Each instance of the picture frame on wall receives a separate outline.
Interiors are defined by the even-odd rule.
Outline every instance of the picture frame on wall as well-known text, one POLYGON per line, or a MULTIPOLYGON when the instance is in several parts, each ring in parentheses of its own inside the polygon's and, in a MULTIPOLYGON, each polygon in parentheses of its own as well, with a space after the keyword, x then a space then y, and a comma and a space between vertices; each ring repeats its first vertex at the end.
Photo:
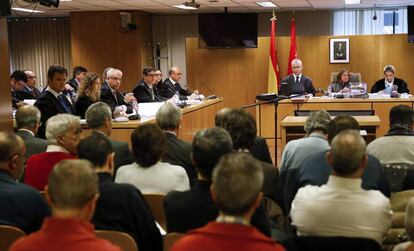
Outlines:
POLYGON ((349 38, 331 38, 330 41, 330 62, 331 64, 340 63, 349 63, 350 61, 350 55, 349 50, 350 46, 349 42, 349 38))

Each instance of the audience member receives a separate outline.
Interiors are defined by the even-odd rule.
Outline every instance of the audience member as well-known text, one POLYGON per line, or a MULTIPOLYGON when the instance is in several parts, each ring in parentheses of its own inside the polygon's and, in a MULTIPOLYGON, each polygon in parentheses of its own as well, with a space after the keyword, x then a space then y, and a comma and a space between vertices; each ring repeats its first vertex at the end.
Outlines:
POLYGON ((345 70, 346 69, 341 69, 338 73, 336 79, 336 81, 332 83, 331 84, 328 88, 328 91, 332 93, 346 93, 350 92, 350 82, 349 84, 350 79, 350 75, 349 71, 345 70))
POLYGON ((73 70, 73 73, 72 78, 66 83, 76 92, 78 92, 80 84, 85 78, 87 73, 87 69, 84 67, 80 66, 76 66, 73 70))
POLYGON ((27 70, 25 73, 27 77, 27 81, 23 89, 23 92, 29 93, 32 97, 32 99, 36 99, 41 96, 41 92, 37 89, 36 85, 36 81, 37 77, 35 73, 27 70))
POLYGON ((367 238, 375 240, 381 244, 384 236, 391 224, 391 217, 392 213, 389 200, 382 194, 378 191, 372 190, 368 191, 361 188, 361 178, 367 165, 368 157, 366 154, 366 145, 364 140, 356 130, 345 130, 340 133, 332 140, 331 147, 326 156, 327 160, 332 167, 333 173, 329 177, 327 184, 320 187, 310 185, 299 189, 292 204, 291 213, 292 224, 297 227, 298 235, 328 236, 337 236, 367 238))
MULTIPOLYGON (((299 166, 296 186, 292 186, 290 193, 292 193, 292 199, 293 199, 298 189, 309 184, 319 186, 326 184, 328 182, 329 176, 332 172, 332 168, 326 159, 327 150, 322 152, 316 153, 308 157, 308 159, 299 166)), ((377 158, 368 154, 368 163, 362 176, 362 188, 366 190, 378 190, 386 196, 389 197, 390 193, 387 180, 384 174, 380 163, 377 158)), ((334 137, 342 131, 347 130, 354 130, 359 132, 360 128, 358 123, 353 117, 345 115, 338 115, 329 123, 328 130, 328 141, 330 144, 334 137)))
POLYGON ((17 135, 19 135, 24 141, 26 149, 25 158, 27 161, 32 155, 40 153, 45 152, 47 147, 47 140, 35 137, 36 134, 40 125, 40 120, 41 114, 38 108, 30 105, 26 105, 19 108, 15 115, 15 119, 18 131, 17 130, 17 135))
MULTIPOLYGON (((198 179, 193 187, 188 191, 181 192, 175 191, 168 193, 164 201, 164 207, 166 216, 168 232, 179 232, 183 233, 193 229, 201 227, 217 218, 219 212, 216 205, 211 196, 210 191, 212 173, 220 158, 224 155, 232 152, 232 143, 230 135, 223 128, 215 128, 205 129, 197 133, 193 141, 192 152, 192 157, 198 171, 198 179)), ((263 207, 259 207, 255 212, 251 220, 252 225, 264 234, 270 236, 270 226, 265 212, 263 207)))
POLYGON ((11 87, 12 107, 16 109, 26 104, 22 103, 24 99, 30 99, 31 95, 22 91, 27 81, 27 77, 25 73, 23 71, 17 70, 12 73, 10 77, 11 87))
POLYGON ((56 165, 49 177, 48 185, 45 190, 47 199, 52 209, 52 217, 45 219, 41 229, 37 232, 20 239, 13 244, 10 250, 15 251, 43 250, 56 251, 83 250, 90 250, 121 251, 119 247, 115 246, 107 240, 100 239, 95 236, 93 225, 89 222, 92 218, 99 195, 98 190, 98 179, 89 162, 84 160, 65 160, 56 165))
MULTIPOLYGON (((253 144, 249 149, 250 152, 255 158, 273 165, 273 162, 270 153, 268 145, 265 138, 260 137, 256 136, 254 140, 253 144)), ((230 109, 232 108, 224 108, 222 109, 216 113, 215 120, 215 126, 217 127, 221 127, 222 119, 227 112, 232 110, 230 109)))
POLYGON ((284 95, 301 94, 305 93, 310 94, 315 94, 315 89, 314 89, 312 80, 306 76, 302 74, 303 66, 302 62, 301 60, 296 58, 297 59, 292 60, 291 65, 291 69, 292 67, 293 74, 289 75, 282 80, 281 83, 282 83, 280 93, 284 95))
MULTIPOLYGON (((248 148, 249 150, 252 146, 257 133, 256 123, 252 115, 244 110, 240 109, 231 109, 230 111, 226 112, 222 119, 221 127, 228 131, 231 136, 233 144, 233 149, 236 151, 245 152, 249 153, 248 148)), ((278 169, 274 166, 265 162, 261 161, 262 169, 264 173, 265 181, 264 179, 263 191, 264 195, 268 197, 278 204, 283 209, 283 201, 282 188, 281 183, 279 177, 278 169)))
POLYGON ((156 86, 161 83, 162 83, 162 77, 163 75, 161 69, 156 69, 155 76, 156 74, 156 81, 155 86, 156 86))
POLYGON ((329 113, 325 111, 321 110, 322 111, 313 111, 308 117, 305 124, 304 129, 306 133, 305 137, 300 139, 294 140, 289 141, 285 146, 283 150, 282 156, 279 168, 280 170, 280 175, 282 179, 282 183, 284 183, 286 175, 288 169, 293 169, 298 168, 303 161, 307 161, 308 157, 315 153, 323 152, 329 149, 329 145, 327 139, 327 135, 328 125, 331 120, 329 113))
POLYGON ((101 91, 101 100, 110 106, 112 111, 116 113, 116 107, 123 112, 129 113, 133 113, 133 108, 132 103, 134 99, 132 92, 125 95, 125 96, 118 90, 121 84, 123 74, 119 69, 109 68, 106 74, 107 76, 105 80, 102 84, 101 91))
POLYGON ((64 67, 57 65, 51 65, 48 70, 48 86, 42 94, 37 100, 34 105, 38 107, 41 112, 41 126, 39 127, 38 134, 40 137, 45 138, 45 130, 46 121, 51 117, 61 113, 65 113, 74 114, 74 109, 71 103, 67 98, 62 92, 65 88, 65 83, 67 75, 67 71, 64 67))
POLYGON ((92 134, 101 134, 106 136, 110 142, 113 149, 114 149, 115 155, 114 159, 115 167, 114 174, 117 170, 120 166, 127 165, 133 163, 132 155, 127 142, 117 141, 113 140, 109 138, 112 132, 112 122, 111 111, 110 107, 106 104, 102 102, 98 102, 93 104, 87 109, 86 114, 86 122, 88 126, 92 131, 91 135, 92 134))
POLYGON ((82 118, 83 119, 85 118, 85 114, 88 107, 92 105, 94 103, 99 101, 100 99, 101 89, 101 85, 99 75, 95 73, 88 73, 85 77, 80 84, 79 89, 78 97, 76 102, 75 105, 76 114, 82 118))
POLYGON ((174 165, 178 165, 182 167, 186 170, 191 186, 193 185, 197 177, 197 173, 191 160, 191 143, 182 140, 177 137, 179 131, 182 125, 182 113, 180 108, 171 103, 167 102, 157 111, 156 116, 156 121, 159 127, 165 132, 166 138, 166 150, 162 157, 163 161, 174 165))
POLYGON ((183 167, 161 162, 161 157, 166 148, 166 139, 163 131, 156 124, 146 124, 138 127, 134 130, 131 136, 132 150, 133 156, 135 159, 135 163, 120 167, 117 171, 115 181, 118 183, 128 183, 133 185, 139 189, 143 194, 154 193, 160 193, 165 194, 173 190, 184 191, 189 189, 189 179, 183 167))
POLYGON ((389 118, 390 128, 385 136, 376 139, 369 144, 367 148, 367 153, 371 154, 374 156, 383 164, 401 163, 414 164, 414 133, 413 128, 414 116, 414 112, 411 107, 404 105, 399 105, 392 108, 389 114, 389 118))
POLYGON ((158 87, 161 92, 162 96, 167 99, 171 99, 174 95, 178 95, 180 100, 185 100, 189 99, 193 99, 198 93, 197 89, 192 96, 192 94, 189 90, 182 88, 179 82, 181 78, 182 74, 180 70, 177 66, 174 66, 170 68, 169 73, 169 77, 165 79, 163 83, 162 84, 160 83, 158 87))
POLYGON ((405 251, 410 245, 412 249, 414 244, 413 242, 414 238, 414 198, 412 198, 408 201, 405 212, 404 223, 408 239, 408 241, 401 243, 397 245, 393 248, 393 251, 405 251))
POLYGON ((154 87, 155 83, 156 85, 157 77, 155 68, 146 66, 143 70, 143 79, 141 79, 133 90, 134 96, 140 104, 141 103, 153 102, 157 102, 166 101, 163 97, 159 96, 158 90, 156 91, 154 87))
POLYGON ((92 221, 96 229, 111 230, 125 232, 132 236, 135 240, 140 251, 163 251, 161 235, 155 223, 154 218, 143 197, 140 191, 130 184, 118 184, 113 182, 114 162, 114 152, 110 142, 105 135, 95 133, 86 138, 81 140, 78 149, 78 154, 79 158, 89 160, 92 164, 99 179, 99 198, 97 202, 95 212, 92 221))
POLYGON ((27 160, 27 164, 25 176, 25 183, 43 192, 45 185, 46 187, 49 174, 56 164, 60 161, 66 159, 72 159, 76 158, 77 149, 81 134, 80 119, 74 115, 66 114, 60 114, 52 117, 47 121, 46 134, 48 145, 46 152, 33 155, 32 157, 27 160))
POLYGON ((396 77, 395 76, 395 67, 392 65, 386 65, 383 70, 384 74, 384 78, 379 80, 373 85, 371 89, 371 93, 381 92, 385 94, 390 94, 393 90, 393 85, 395 85, 399 88, 397 89, 398 93, 409 93, 409 90, 405 81, 396 77))
POLYGON ((40 228, 44 217, 48 216, 50 213, 46 202, 38 191, 24 184, 16 182, 20 175, 23 169, 25 150, 24 141, 18 136, 9 132, 0 132, 0 199, 1 203, 0 212, 0 224, 11 225, 22 229, 26 234, 36 231, 40 228))
POLYGON ((264 179, 262 169, 260 163, 251 156, 243 153, 233 153, 222 157, 219 163, 213 172, 213 182, 211 188, 211 196, 216 203, 219 210, 219 217, 205 226, 189 232, 172 247, 171 251, 191 250, 208 251, 221 250, 235 250, 254 251, 259 250, 263 251, 267 250, 277 251, 285 250, 282 246, 259 232, 249 224, 253 214, 260 204, 262 197, 261 191, 264 179))

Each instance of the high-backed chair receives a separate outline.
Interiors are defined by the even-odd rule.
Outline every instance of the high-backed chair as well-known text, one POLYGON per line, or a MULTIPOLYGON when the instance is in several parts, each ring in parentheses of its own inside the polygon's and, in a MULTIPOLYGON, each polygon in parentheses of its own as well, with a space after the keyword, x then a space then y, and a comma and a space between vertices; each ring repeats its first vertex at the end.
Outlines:
POLYGON ((97 237, 108 240, 109 241, 115 245, 120 247, 123 251, 138 251, 138 249, 137 245, 132 237, 128 234, 123 232, 107 230, 95 230, 95 233, 97 237))
POLYGON ((182 238, 182 237, 186 235, 183 233, 179 233, 173 232, 175 233, 169 233, 163 237, 163 243, 164 251, 169 251, 175 242, 182 238))
POLYGON ((18 239, 25 236, 26 234, 20 229, 16 227, 5 225, 0 225, 0 250, 9 250, 10 246, 18 239))
POLYGON ((163 194, 143 194, 144 198, 150 209, 155 219, 162 228, 166 231, 166 220, 164 208, 163 204, 164 202, 165 195, 163 194))
MULTIPOLYGON (((351 82, 362 82, 361 73, 355 73, 351 72, 350 81, 351 82)), ((331 74, 330 81, 332 82, 336 82, 336 80, 338 72, 332 72, 331 74)))

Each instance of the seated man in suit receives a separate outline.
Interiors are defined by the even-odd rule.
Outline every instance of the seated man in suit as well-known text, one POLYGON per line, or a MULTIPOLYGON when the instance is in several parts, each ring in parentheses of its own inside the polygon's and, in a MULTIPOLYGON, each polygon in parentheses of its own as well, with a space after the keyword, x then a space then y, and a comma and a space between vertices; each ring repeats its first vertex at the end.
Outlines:
POLYGON ((141 251, 163 251, 162 239, 161 235, 155 223, 154 218, 143 197, 140 191, 130 184, 119 184, 113 182, 114 164, 114 151, 106 135, 95 133, 90 136, 81 140, 78 149, 78 154, 79 158, 89 160, 98 176, 99 184, 99 198, 96 205, 96 209, 92 221, 96 229, 103 230, 111 230, 125 232, 132 236, 141 251))
MULTIPOLYGON (((224 129, 216 127, 216 128, 205 129, 197 133, 193 141, 193 150, 192 157, 198 171, 198 179, 195 184, 190 190, 181 192, 172 192, 168 193, 164 201, 164 206, 166 217, 168 232, 186 232, 193 229, 201 227, 217 218, 219 213, 216 205, 211 197, 210 190, 212 175, 213 171, 219 160, 224 155, 232 152, 232 143, 230 135, 224 129)), ((264 234, 270 236, 270 226, 263 207, 259 207, 253 215, 251 224, 264 234)))
POLYGON ((16 182, 22 171, 24 163, 25 147, 23 140, 18 136, 9 132, 0 132, 0 199, 1 203, 0 212, 0 224, 11 225, 19 228, 28 234, 38 230, 41 226, 43 219, 50 214, 47 204, 38 191, 24 184, 16 182))
POLYGON ((294 94, 315 94, 315 90, 313 86, 312 80, 306 76, 302 74, 303 67, 302 62, 300 59, 294 59, 291 63, 292 71, 293 69, 293 74, 286 77, 281 81, 281 85, 280 94, 288 96, 294 94))
POLYGON ((10 250, 14 251, 33 250, 48 250, 52 251, 61 250, 91 250, 122 251, 119 247, 115 246, 107 240, 97 238, 94 232, 94 228, 90 221, 94 213, 99 196, 98 183, 98 178, 89 161, 83 160, 66 160, 57 164, 49 177, 49 181, 45 191, 47 199, 52 209, 52 217, 46 218, 40 230, 28 236, 21 238, 13 244, 10 250))
POLYGON ((181 109, 167 101, 156 113, 156 121, 159 127, 165 132, 166 138, 167 148, 162 158, 163 161, 174 165, 178 165, 183 167, 186 171, 190 182, 190 186, 192 186, 197 178, 197 174, 195 169, 191 160, 191 144, 178 138, 177 136, 182 124, 182 114, 181 109))
POLYGON ((41 96, 41 92, 37 89, 36 85, 36 81, 37 77, 34 72, 26 70, 25 73, 27 77, 27 81, 25 84, 23 91, 29 93, 32 97, 32 99, 36 99, 41 96))
POLYGON ((17 70, 11 74, 10 78, 11 86, 11 90, 12 104, 13 108, 17 109, 17 108, 22 106, 25 105, 23 102, 24 99, 31 99, 31 95, 29 93, 23 92, 24 87, 26 82, 27 82, 27 77, 26 75, 23 71, 17 70))
POLYGON ((65 113, 74 114, 74 109, 71 103, 68 99, 62 92, 65 88, 65 83, 67 75, 67 70, 63 67, 59 65, 51 65, 48 70, 48 86, 42 94, 37 100, 34 105, 38 107, 41 112, 41 126, 39 127, 38 134, 40 137, 45 138, 45 129, 46 123, 49 118, 53 116, 61 113, 65 113))
POLYGON ((371 89, 371 93, 374 93, 382 91, 385 94, 391 94, 391 93, 393 89, 393 85, 395 85, 399 88, 397 89, 398 93, 409 93, 409 90, 405 81, 396 77, 395 76, 395 67, 392 65, 386 65, 384 68, 384 78, 379 80, 373 85, 371 89))
POLYGON ((29 159, 32 155, 40 153, 45 152, 47 147, 47 140, 36 137, 35 136, 37 132, 40 125, 40 120, 41 114, 38 108, 30 105, 25 106, 21 107, 17 110, 15 117, 17 128, 18 129, 17 133, 24 141, 26 148, 25 160, 29 159))
POLYGON ((345 130, 340 133, 332 140, 331 147, 326 156, 326 158, 333 170, 326 185, 318 186, 309 185, 300 189, 296 195, 291 208, 291 214, 292 224, 297 227, 298 235, 328 236, 335 236, 369 238, 374 240, 381 244, 385 233, 391 225, 391 219, 392 213, 389 200, 381 192, 373 190, 364 190, 361 186, 362 181, 361 178, 366 168, 368 160, 365 141, 356 130, 345 130))
POLYGON ((72 78, 66 83, 76 92, 78 92, 79 86, 81 81, 86 77, 87 69, 84 67, 80 66, 76 66, 73 70, 73 74, 72 78))
POLYGON ((133 163, 132 155, 127 142, 115 141, 108 138, 112 132, 112 120, 111 111, 110 107, 106 104, 102 102, 98 102, 93 104, 87 109, 85 117, 88 127, 92 130, 92 134, 101 134, 106 136, 109 140, 115 153, 114 161, 115 167, 114 172, 115 174, 117 170, 120 166, 127 165, 133 163))
MULTIPOLYGON (((232 138, 233 146, 234 151, 238 151, 245 152, 250 154, 249 150, 252 146, 257 133, 256 122, 252 115, 243 109, 232 109, 226 113, 222 119, 221 127, 228 131, 232 138)), ((278 168, 266 162, 260 161, 265 178, 263 188, 264 195, 270 198, 282 208, 283 208, 282 186, 280 181, 278 168)))
POLYGON ((128 113, 133 113, 133 108, 132 104, 135 99, 132 93, 125 94, 125 96, 118 90, 121 84, 122 78, 122 73, 119 69, 111 68, 106 72, 106 77, 105 82, 102 83, 101 90, 101 101, 109 105, 112 111, 118 112, 120 111, 128 113))
POLYGON ((154 102, 159 102, 167 100, 166 98, 161 97, 157 89, 156 91, 155 84, 157 79, 156 72, 155 68, 146 66, 143 70, 143 79, 139 81, 135 88, 133 90, 134 97, 136 98, 139 103, 154 102))
POLYGON ((173 97, 173 96, 177 94, 178 95, 180 100, 196 99, 198 92, 197 90, 192 93, 188 90, 182 88, 179 82, 182 74, 180 70, 177 66, 174 66, 170 68, 169 73, 169 77, 165 79, 163 83, 162 84, 160 83, 158 87, 161 92, 161 95, 165 98, 169 99, 173 97))
POLYGON ((218 217, 205 226, 189 232, 172 247, 171 251, 204 250, 208 250, 213 251, 217 250, 270 251, 281 251, 285 250, 282 246, 261 233, 251 226, 250 223, 252 216, 260 204, 262 197, 261 189, 264 178, 260 163, 251 156, 243 153, 233 153, 223 156, 213 172, 213 182, 211 188, 211 196, 216 203, 220 212, 218 217))

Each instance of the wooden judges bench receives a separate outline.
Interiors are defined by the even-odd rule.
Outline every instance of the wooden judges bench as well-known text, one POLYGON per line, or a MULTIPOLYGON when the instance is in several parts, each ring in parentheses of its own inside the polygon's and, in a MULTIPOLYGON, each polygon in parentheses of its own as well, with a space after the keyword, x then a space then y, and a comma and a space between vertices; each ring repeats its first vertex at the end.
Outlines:
MULTIPOLYGON (((214 127, 214 122, 215 114, 221 109, 223 98, 216 98, 218 99, 204 101, 200 104, 194 105, 189 106, 182 109, 183 114, 182 121, 182 126, 178 136, 182 139, 191 142, 195 133, 200 130, 204 128, 209 128, 214 127)), ((132 132, 137 126, 142 125, 148 123, 156 123, 155 118, 154 117, 150 118, 145 118, 141 120, 122 122, 118 123, 114 122, 112 124, 112 132, 110 136, 111 139, 115 140, 128 142, 130 145, 130 136, 132 132)), ((86 136, 90 134, 90 130, 87 128, 83 128, 83 136, 86 136)))
POLYGON ((286 100, 280 101, 276 109, 275 104, 261 104, 256 107, 256 120, 258 131, 258 135, 267 139, 269 145, 273 146, 279 142, 274 139, 282 141, 282 129, 281 122, 288 116, 293 116, 296 111, 321 110, 349 110, 353 111, 368 110, 372 110, 379 119, 379 125, 376 129, 376 137, 382 136, 387 132, 389 125, 389 111, 393 106, 402 104, 413 107, 414 103, 414 98, 405 99, 397 98, 369 99, 333 99, 325 97, 316 97, 303 101, 296 101, 286 100), (275 126, 277 130, 277 134, 275 138, 275 126), (276 124, 275 121, 275 115, 276 119, 276 124))

